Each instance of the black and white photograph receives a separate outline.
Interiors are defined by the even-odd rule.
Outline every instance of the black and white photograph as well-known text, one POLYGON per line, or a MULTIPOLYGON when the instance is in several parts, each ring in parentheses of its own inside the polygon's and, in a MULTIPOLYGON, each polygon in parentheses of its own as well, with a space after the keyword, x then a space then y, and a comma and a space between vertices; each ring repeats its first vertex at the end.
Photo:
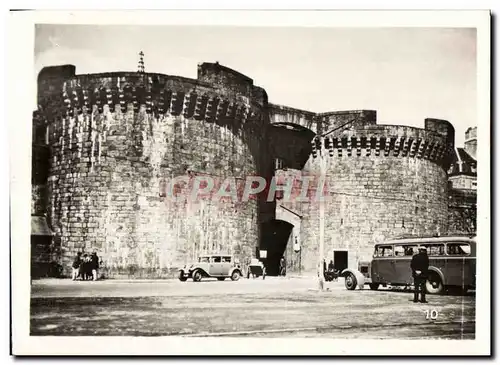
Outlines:
POLYGON ((31 12, 17 14, 17 27, 32 37, 27 52, 26 89, 14 87, 13 95, 23 94, 24 99, 11 113, 11 209, 13 352, 20 355, 217 354, 469 355, 490 353, 490 335, 490 12, 486 11, 402 12, 261 12, 257 11, 31 12), (129 339, 144 345, 126 348, 129 339), (399 346, 391 346, 391 340, 408 340, 399 346))

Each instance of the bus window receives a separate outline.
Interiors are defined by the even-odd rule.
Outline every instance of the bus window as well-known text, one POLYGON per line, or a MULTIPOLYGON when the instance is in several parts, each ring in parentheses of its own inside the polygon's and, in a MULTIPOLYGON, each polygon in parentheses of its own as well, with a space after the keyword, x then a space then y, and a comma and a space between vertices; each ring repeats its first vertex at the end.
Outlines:
POLYGON ((395 245, 394 248, 394 254, 395 256, 399 256, 401 257, 405 255, 405 251, 403 246, 401 245, 395 245))
POLYGON ((445 251, 444 244, 424 244, 420 246, 426 247, 427 251, 427 254, 430 256, 440 256, 445 254, 445 251))
POLYGON ((391 246, 378 246, 377 249, 376 256, 379 257, 389 257, 393 256, 393 247, 391 246))
POLYGON ((448 255, 459 256, 470 255, 470 245, 466 243, 448 243, 447 246, 447 253, 448 255))
POLYGON ((403 249, 404 256, 412 256, 417 253, 418 253, 418 246, 416 245, 405 245, 404 244, 403 249))

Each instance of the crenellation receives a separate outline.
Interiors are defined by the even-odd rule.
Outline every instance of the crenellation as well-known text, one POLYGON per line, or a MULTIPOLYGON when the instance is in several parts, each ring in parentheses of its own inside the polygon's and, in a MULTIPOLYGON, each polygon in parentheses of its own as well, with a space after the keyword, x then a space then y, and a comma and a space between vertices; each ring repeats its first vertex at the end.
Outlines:
POLYGON ((404 137, 400 137, 395 139, 394 148, 394 153, 393 151, 394 156, 398 156, 400 152, 401 144, 401 143, 404 139, 404 137))
POLYGON ((421 140, 417 150, 416 157, 419 158, 419 159, 424 157, 424 153, 426 149, 428 142, 424 140, 421 140))
POLYGON ((384 137, 384 155, 385 157, 389 156, 390 150, 391 138, 384 137))

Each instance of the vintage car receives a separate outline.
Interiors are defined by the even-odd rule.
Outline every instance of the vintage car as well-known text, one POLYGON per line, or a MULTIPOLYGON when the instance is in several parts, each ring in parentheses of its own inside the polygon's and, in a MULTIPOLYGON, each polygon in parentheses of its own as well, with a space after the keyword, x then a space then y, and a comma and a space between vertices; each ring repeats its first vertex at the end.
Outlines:
POLYGON ((236 281, 242 276, 241 268, 238 262, 230 255, 206 255, 198 257, 198 262, 185 266, 179 270, 179 281, 186 281, 189 277, 195 282, 199 282, 205 277, 211 277, 216 278, 221 281, 225 280, 227 278, 231 278, 231 280, 236 281))
POLYGON ((426 248, 429 259, 428 275, 425 286, 427 292, 431 294, 441 294, 447 291, 452 291, 463 293, 475 288, 476 270, 476 242, 474 237, 450 236, 447 237, 425 237, 390 240, 380 244, 376 244, 372 261, 359 261, 357 269, 344 269, 341 275, 345 277, 345 287, 349 290, 353 290, 357 287, 362 288, 365 284, 369 285, 370 289, 375 290, 381 285, 385 287, 389 285, 409 287, 414 285, 410 265, 413 255, 418 252, 419 248, 426 248))

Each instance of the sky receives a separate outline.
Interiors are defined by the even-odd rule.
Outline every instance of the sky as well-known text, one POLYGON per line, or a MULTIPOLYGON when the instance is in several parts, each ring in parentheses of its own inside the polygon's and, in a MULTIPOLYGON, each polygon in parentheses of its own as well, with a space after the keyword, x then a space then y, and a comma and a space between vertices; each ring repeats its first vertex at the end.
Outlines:
POLYGON ((123 71, 136 71, 139 51, 144 51, 146 71, 195 78, 198 64, 204 62, 216 62, 241 72, 254 80, 254 84, 266 89, 270 102, 315 112, 368 109, 377 110, 378 124, 399 124, 424 128, 424 118, 438 118, 450 121, 456 129, 456 146, 463 146, 465 129, 477 125, 476 108, 476 30, 468 28, 339 28, 327 27, 317 28, 181 26, 65 25, 44 25, 35 28, 34 79, 42 67, 69 63, 75 65, 77 74, 123 71))

